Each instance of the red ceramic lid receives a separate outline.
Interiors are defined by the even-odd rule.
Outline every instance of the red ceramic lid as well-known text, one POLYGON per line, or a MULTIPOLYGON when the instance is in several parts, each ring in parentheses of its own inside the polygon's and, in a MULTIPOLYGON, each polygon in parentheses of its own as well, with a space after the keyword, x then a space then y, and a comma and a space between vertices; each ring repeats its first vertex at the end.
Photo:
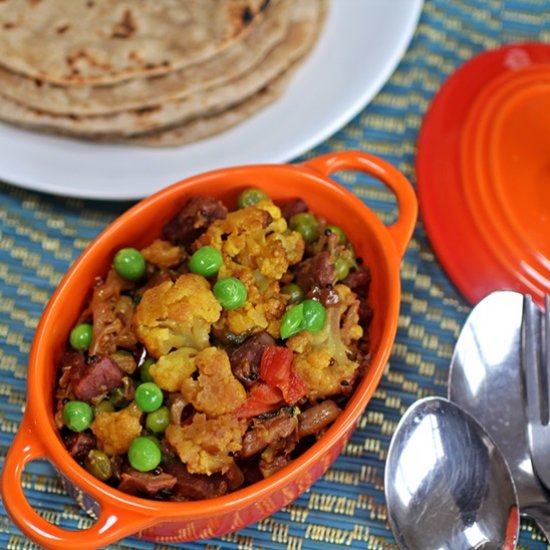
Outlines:
POLYGON ((471 303, 476 303, 492 291, 506 289, 531 294, 541 303, 544 293, 550 293, 550 44, 526 43, 509 45, 478 55, 455 72, 442 87, 431 104, 420 132, 416 164, 418 192, 421 216, 433 247, 444 268, 457 287, 471 303))

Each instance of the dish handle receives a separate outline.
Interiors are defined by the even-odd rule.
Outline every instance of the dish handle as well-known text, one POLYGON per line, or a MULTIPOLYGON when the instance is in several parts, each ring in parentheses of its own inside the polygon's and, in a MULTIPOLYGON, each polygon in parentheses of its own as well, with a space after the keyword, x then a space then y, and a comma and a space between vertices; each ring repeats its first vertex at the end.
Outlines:
POLYGON ((327 177, 334 172, 347 169, 356 170, 366 173, 378 179, 388 186, 396 196, 399 216, 395 222, 387 227, 396 247, 399 256, 403 257, 413 232, 417 217, 418 207, 416 196, 413 187, 404 175, 392 165, 383 159, 370 154, 358 151, 347 151, 324 155, 305 162, 302 165, 327 177))
POLYGON ((106 546, 115 541, 135 533, 151 524, 151 518, 135 513, 125 515, 113 506, 102 504, 99 519, 88 529, 72 531, 55 526, 40 516, 29 503, 24 493, 22 483, 22 475, 25 468, 31 461, 49 458, 46 450, 33 434, 32 425, 25 415, 6 458, 1 479, 1 494, 6 510, 25 535, 42 546, 54 550, 87 550, 106 546))

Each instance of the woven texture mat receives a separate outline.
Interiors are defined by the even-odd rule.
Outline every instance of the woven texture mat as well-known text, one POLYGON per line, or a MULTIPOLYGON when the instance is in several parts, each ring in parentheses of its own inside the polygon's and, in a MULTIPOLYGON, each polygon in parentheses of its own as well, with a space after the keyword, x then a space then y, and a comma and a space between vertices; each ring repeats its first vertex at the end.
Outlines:
MULTIPOLYGON (((320 481, 289 506, 265 520, 222 538, 179 545, 186 548, 232 549, 253 548, 292 549, 352 548, 385 549, 397 548, 387 523, 383 486, 384 463, 390 439, 401 415, 418 397, 445 395, 448 366, 459 331, 470 309, 440 267, 419 221, 402 265, 402 303, 397 337, 387 372, 344 452, 320 481)), ((547 0, 426 0, 415 36, 396 72, 375 99, 343 129, 303 158, 308 158, 332 151, 356 149, 379 155, 394 164, 414 182, 415 147, 421 120, 438 88, 453 71, 474 55, 504 43, 534 40, 550 42, 550 10, 547 0)), ((115 217, 129 207, 130 203, 109 203, 64 199, 26 191, 0 182, 0 466, 20 423, 25 402, 27 360, 34 331, 43 309, 61 277, 86 246, 115 217)), ((65 492, 49 463, 36 461, 27 468, 22 478, 28 499, 35 508, 51 522, 70 529, 84 529, 91 521, 65 492)), ((392 193, 358 173, 340 173, 339 180, 369 204, 386 223, 395 217, 395 202, 392 193)), ((36 548, 18 530, 0 506, 0 549, 36 548)), ((547 548, 544 539, 530 520, 522 521, 520 548, 547 548)), ((111 548, 161 549, 174 546, 149 544, 129 537, 111 548)))

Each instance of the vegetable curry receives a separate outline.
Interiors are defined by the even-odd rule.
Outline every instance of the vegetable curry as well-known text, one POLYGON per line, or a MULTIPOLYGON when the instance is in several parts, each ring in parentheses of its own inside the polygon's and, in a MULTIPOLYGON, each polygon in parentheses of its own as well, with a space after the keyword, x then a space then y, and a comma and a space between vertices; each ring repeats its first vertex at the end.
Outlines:
POLYGON ((315 215, 300 198, 276 206, 261 189, 252 188, 243 190, 233 211, 214 198, 191 198, 164 227, 162 235, 140 251, 129 246, 115 253, 110 271, 96 280, 86 307, 69 336, 66 351, 61 362, 55 398, 55 419, 68 453, 93 475, 124 492, 149 498, 179 501, 209 498, 225 494, 277 472, 316 441, 336 419, 368 364, 368 327, 372 313, 367 301, 371 274, 352 247, 342 229, 315 215))

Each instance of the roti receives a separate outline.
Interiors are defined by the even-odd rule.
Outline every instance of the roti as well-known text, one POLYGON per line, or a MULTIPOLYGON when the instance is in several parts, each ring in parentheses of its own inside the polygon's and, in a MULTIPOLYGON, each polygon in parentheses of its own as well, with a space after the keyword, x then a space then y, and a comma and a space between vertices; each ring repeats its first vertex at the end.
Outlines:
POLYGON ((124 143, 154 147, 169 147, 178 146, 197 141, 218 134, 236 126, 279 98, 283 93, 290 78, 292 71, 288 70, 251 97, 240 103, 218 113, 190 120, 185 123, 175 127, 168 128, 152 133, 114 140, 124 143))
MULTIPOLYGON (((193 94, 186 98, 168 102, 148 108, 90 117, 57 115, 29 108, 0 94, 0 119, 27 127, 90 138, 110 137, 117 138, 148 133, 167 127, 181 126, 190 120, 215 115, 254 96, 267 87, 270 82, 281 75, 298 60, 304 57, 316 41, 324 15, 325 3, 319 0, 301 0, 291 5, 289 31, 284 40, 275 46, 253 71, 219 86, 193 94)), ((261 97, 274 97, 274 94, 263 93, 261 97)))
MULTIPOLYGON (((223 111, 207 117, 198 117, 176 127, 163 129, 152 133, 119 140, 124 143, 152 147, 168 147, 179 146, 204 139, 226 131, 246 120, 281 97, 292 77, 309 52, 307 50, 303 56, 299 59, 286 71, 272 81, 268 85, 246 100, 223 111)), ((315 27, 315 36, 312 36, 309 48, 313 48, 326 16, 327 0, 320 0, 320 16, 315 27)))
POLYGON ((275 0, 13 0, 0 2, 0 62, 5 68, 42 81, 67 85, 87 83, 113 83, 137 76, 164 74, 217 55, 251 30, 275 0))
POLYGON ((55 114, 68 114, 82 116, 90 116, 155 106, 164 102, 183 98, 202 90, 223 84, 251 70, 285 37, 288 31, 290 0, 279 0, 245 36, 219 53, 203 61, 187 65, 179 69, 165 74, 152 77, 136 77, 113 84, 84 84, 67 86, 45 82, 41 80, 24 76, 0 66, 0 89, 6 97, 33 109, 55 114))

